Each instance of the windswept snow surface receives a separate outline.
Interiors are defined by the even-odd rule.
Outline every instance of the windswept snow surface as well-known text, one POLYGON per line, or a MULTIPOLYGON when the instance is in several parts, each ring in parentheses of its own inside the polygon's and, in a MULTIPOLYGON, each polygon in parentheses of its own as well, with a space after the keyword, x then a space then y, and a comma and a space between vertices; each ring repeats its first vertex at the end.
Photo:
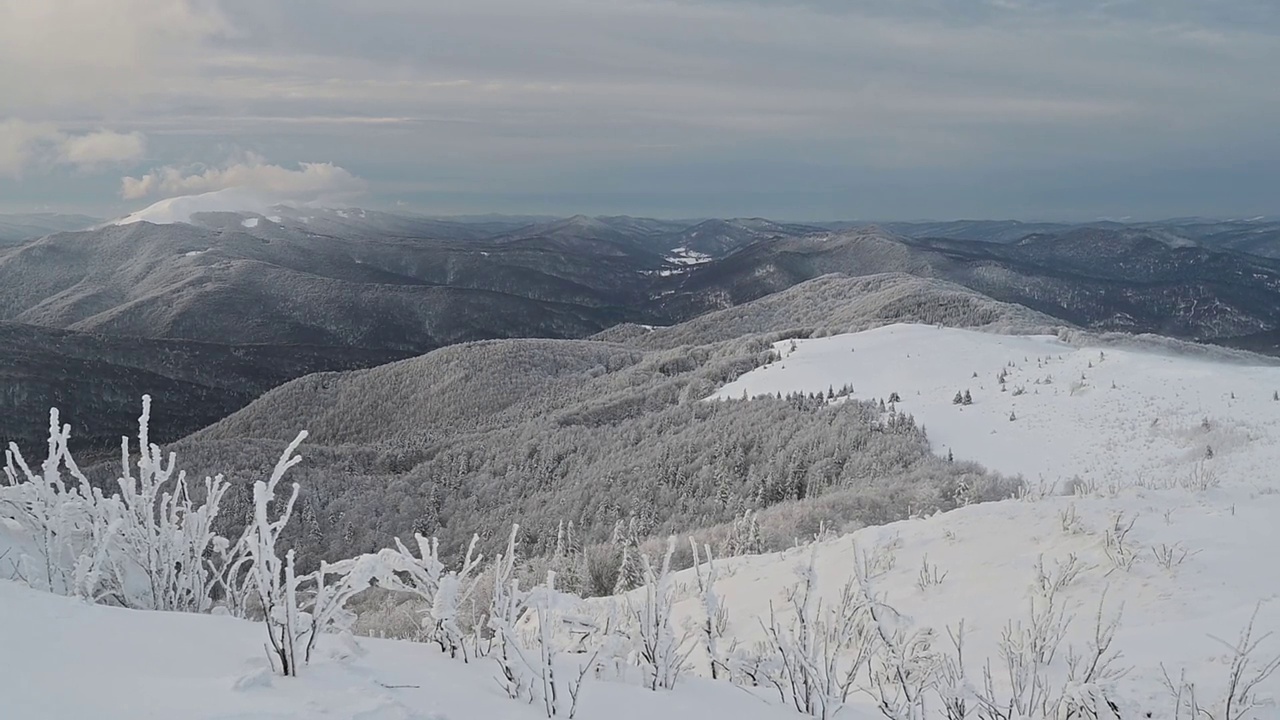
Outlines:
MULTIPOLYGON (((13 582, 0 579, 0 718, 7 720, 136 720, 179 718, 187 720, 533 720, 543 716, 539 706, 507 699, 494 678, 499 669, 492 659, 463 665, 426 644, 360 639, 356 650, 330 637, 322 655, 296 679, 271 675, 263 648, 267 636, 260 625, 225 617, 120 610, 37 592, 13 582)), ((697 720, 721 716, 744 720, 776 720, 795 716, 732 687, 693 678, 671 693, 655 693, 633 685, 601 681, 585 687, 578 717, 584 720, 697 720)))

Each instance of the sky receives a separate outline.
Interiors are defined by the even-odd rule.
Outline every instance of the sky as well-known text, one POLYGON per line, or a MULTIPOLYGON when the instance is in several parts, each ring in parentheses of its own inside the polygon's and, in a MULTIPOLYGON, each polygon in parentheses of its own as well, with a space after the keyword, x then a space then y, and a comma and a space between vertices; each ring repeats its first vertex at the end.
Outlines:
POLYGON ((75 211, 113 218, 170 197, 234 190, 221 196, 451 213, 631 214, 661 217, 764 216, 790 220, 966 218, 1089 219, 1098 217, 1247 216, 1280 213, 1280 6, 1275 0, 144 0, 0 0, 0 212, 75 211))

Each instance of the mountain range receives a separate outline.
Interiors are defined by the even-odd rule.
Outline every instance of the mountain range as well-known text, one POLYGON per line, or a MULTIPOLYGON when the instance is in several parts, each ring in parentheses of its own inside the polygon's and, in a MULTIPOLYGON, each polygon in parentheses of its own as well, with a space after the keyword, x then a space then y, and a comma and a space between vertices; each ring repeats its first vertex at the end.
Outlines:
POLYGON ((4 400, 6 436, 26 441, 33 415, 56 403, 83 431, 76 436, 98 450, 112 446, 143 391, 185 398, 167 423, 177 438, 225 417, 281 383, 306 374, 371 367, 460 343, 500 338, 619 339, 645 349, 728 340, 752 333, 864 327, 903 316, 947 324, 995 301, 1021 307, 1023 324, 1152 333, 1280 355, 1280 222, 1269 219, 1066 224, 983 221, 881 224, 776 222, 759 218, 662 220, 618 216, 550 218, 496 216, 439 218, 356 209, 279 208, 267 213, 202 213, 183 224, 99 224, 84 216, 4 216, 0 225, 0 325, 8 340, 0 352, 10 383, 4 400))

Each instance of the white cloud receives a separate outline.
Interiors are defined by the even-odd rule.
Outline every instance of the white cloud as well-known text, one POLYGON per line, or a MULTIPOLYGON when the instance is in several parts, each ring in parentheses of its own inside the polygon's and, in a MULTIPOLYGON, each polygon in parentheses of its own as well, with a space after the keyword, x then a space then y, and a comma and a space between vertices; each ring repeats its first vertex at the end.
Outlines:
POLYGON ((64 137, 60 143, 58 160, 63 163, 83 167, 94 167, 107 164, 133 162, 142 159, 146 150, 146 137, 139 132, 122 133, 106 130, 101 130, 84 135, 64 137))
POLYGON ((220 167, 191 169, 169 166, 156 169, 140 177, 122 177, 121 194, 124 199, 138 199, 155 195, 195 195, 231 189, 237 189, 272 198, 276 201, 307 201, 360 194, 367 189, 366 182, 343 168, 330 163, 302 162, 295 170, 268 163, 260 156, 249 154, 243 158, 220 167))
POLYGON ((331 163, 302 162, 294 169, 266 162, 263 157, 249 153, 220 167, 183 168, 174 166, 157 168, 139 177, 122 177, 121 196, 128 201, 153 196, 169 196, 120 220, 120 224, 144 221, 158 223, 187 222, 195 212, 267 212, 269 208, 281 204, 324 204, 348 200, 366 192, 367 183, 347 170, 331 163))
POLYGON ((0 177, 16 178, 21 176, 37 152, 40 145, 57 136, 57 129, 50 124, 31 123, 11 118, 0 122, 0 177))
POLYGON ((35 123, 11 118, 0 122, 0 177, 18 178, 32 168, 45 171, 57 164, 74 166, 79 169, 90 170, 104 165, 131 162, 141 159, 145 153, 146 137, 140 133, 120 133, 108 130, 100 130, 84 134, 69 134, 61 131, 52 123, 35 123))

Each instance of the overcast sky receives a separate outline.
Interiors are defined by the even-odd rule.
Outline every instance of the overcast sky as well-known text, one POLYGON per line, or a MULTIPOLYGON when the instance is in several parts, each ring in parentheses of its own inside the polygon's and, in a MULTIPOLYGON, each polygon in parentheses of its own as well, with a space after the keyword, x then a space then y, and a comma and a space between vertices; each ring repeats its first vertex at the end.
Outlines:
POLYGON ((1046 218, 1274 215, 1280 205, 1280 1, 1255 0, 0 0, 0 212, 52 209, 119 215, 165 198, 234 188, 266 198, 450 212, 622 213, 671 217, 761 215, 787 219, 1046 218))

